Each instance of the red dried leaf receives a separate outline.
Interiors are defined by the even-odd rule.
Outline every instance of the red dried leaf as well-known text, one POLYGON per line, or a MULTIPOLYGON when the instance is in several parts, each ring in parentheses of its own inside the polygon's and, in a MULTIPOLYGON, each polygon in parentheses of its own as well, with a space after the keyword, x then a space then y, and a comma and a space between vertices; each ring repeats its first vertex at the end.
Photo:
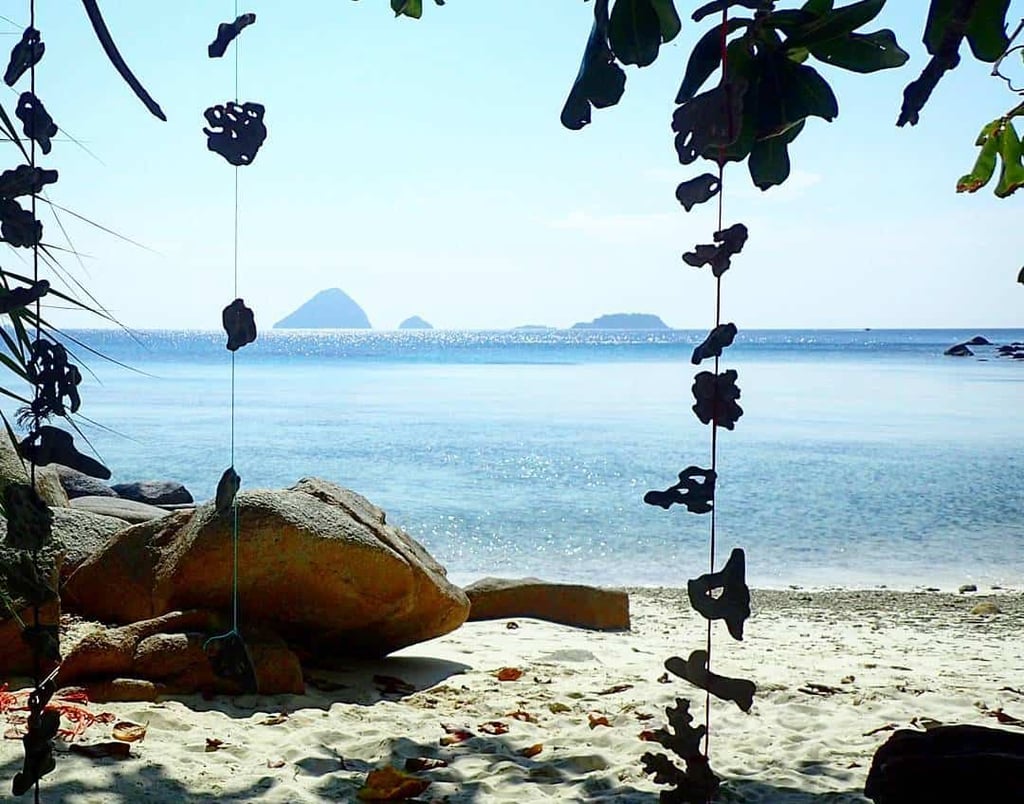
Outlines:
POLYGON ((508 712, 505 716, 524 722, 533 723, 537 723, 537 718, 530 713, 523 710, 515 710, 517 711, 508 712))
POLYGON ((489 721, 478 725, 478 728, 483 732, 492 735, 499 735, 507 733, 509 730, 509 726, 501 721, 489 721))
POLYGON ((588 714, 589 726, 592 730, 598 726, 604 726, 609 727, 611 725, 606 716, 602 715, 588 714))
POLYGON ((656 741, 656 732, 652 730, 645 730, 639 733, 639 739, 642 741, 656 741))
POLYGON ((539 743, 520 749, 516 753, 521 756, 528 758, 535 756, 543 750, 543 744, 539 743))
POLYGON ((401 801, 416 797, 430 786, 431 781, 412 776, 391 766, 385 767, 371 771, 367 776, 366 782, 357 792, 358 798, 365 801, 401 801))
POLYGON ((496 676, 498 680, 504 682, 511 681, 515 681, 521 678, 524 671, 518 668, 508 667, 504 667, 497 671, 496 676))

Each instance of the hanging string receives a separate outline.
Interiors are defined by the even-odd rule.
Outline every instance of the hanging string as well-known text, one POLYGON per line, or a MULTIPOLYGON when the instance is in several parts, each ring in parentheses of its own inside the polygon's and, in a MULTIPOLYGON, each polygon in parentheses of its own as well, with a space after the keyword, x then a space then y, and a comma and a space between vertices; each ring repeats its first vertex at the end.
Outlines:
MULTIPOLYGON (((232 547, 233 553, 232 568, 232 632, 238 636, 238 587, 239 515, 236 497, 232 503, 232 547)), ((233 298, 238 298, 239 216, 239 168, 236 164, 234 172, 233 251, 233 298)), ((230 466, 234 467, 235 457, 235 418, 236 396, 236 352, 232 350, 231 355, 230 445, 230 466)), ((234 61, 234 99, 236 106, 239 101, 239 59, 240 41, 236 40, 233 47, 234 61)), ((238 18, 238 0, 234 1, 234 19, 238 18)))

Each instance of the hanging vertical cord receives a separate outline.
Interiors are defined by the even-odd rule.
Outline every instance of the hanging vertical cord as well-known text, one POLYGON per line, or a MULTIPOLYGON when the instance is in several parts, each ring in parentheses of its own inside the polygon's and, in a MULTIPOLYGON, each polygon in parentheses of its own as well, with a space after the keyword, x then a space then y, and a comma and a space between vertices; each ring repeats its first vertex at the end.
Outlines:
MULTIPOLYGON (((238 569, 239 519, 237 497, 232 502, 233 525, 232 530, 233 565, 232 576, 232 632, 238 635, 238 569)), ((238 298, 239 211, 239 168, 236 164, 234 168, 234 210, 233 233, 233 298, 238 298)), ((230 466, 234 467, 235 455, 235 396, 236 378, 235 374, 236 354, 233 350, 231 354, 230 451, 230 466)), ((237 105, 239 98, 239 57, 240 41, 235 41, 234 46, 234 100, 237 105)), ((238 18, 238 2, 235 0, 234 6, 235 18, 238 18)))

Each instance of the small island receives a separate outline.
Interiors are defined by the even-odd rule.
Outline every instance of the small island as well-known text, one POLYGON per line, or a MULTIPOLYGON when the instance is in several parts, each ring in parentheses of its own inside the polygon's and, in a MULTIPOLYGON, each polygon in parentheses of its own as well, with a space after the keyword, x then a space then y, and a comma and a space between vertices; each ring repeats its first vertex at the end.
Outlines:
POLYGON ((421 317, 415 315, 402 321, 399 325, 398 329, 403 330, 432 330, 434 327, 428 322, 421 317))
POLYGON ((657 315, 637 313, 604 314, 590 322, 580 322, 573 325, 571 329, 610 329, 633 330, 666 330, 670 329, 657 315))
POLYGON ((321 291, 290 314, 274 324, 274 328, 297 328, 320 329, 324 328, 351 329, 370 329, 371 325, 367 315, 359 305, 338 287, 321 291))

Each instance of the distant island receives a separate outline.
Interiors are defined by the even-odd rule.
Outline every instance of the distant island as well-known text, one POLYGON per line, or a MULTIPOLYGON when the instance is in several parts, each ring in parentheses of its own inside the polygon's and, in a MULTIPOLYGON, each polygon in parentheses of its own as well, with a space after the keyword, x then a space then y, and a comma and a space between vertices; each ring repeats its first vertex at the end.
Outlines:
POLYGON ((545 325, 538 325, 528 324, 514 327, 514 331, 552 331, 557 328, 545 325))
POLYGON ((293 312, 274 324, 274 328, 325 328, 370 329, 371 323, 362 308, 350 297, 338 288, 322 290, 293 312))
POLYGON ((400 323, 398 329, 403 330, 417 329, 424 330, 430 330, 434 327, 428 322, 419 316, 413 316, 404 320, 400 323))
POLYGON ((617 329, 640 330, 666 330, 670 329, 657 315, 636 313, 618 313, 603 315, 590 322, 580 322, 573 325, 571 329, 617 329))

